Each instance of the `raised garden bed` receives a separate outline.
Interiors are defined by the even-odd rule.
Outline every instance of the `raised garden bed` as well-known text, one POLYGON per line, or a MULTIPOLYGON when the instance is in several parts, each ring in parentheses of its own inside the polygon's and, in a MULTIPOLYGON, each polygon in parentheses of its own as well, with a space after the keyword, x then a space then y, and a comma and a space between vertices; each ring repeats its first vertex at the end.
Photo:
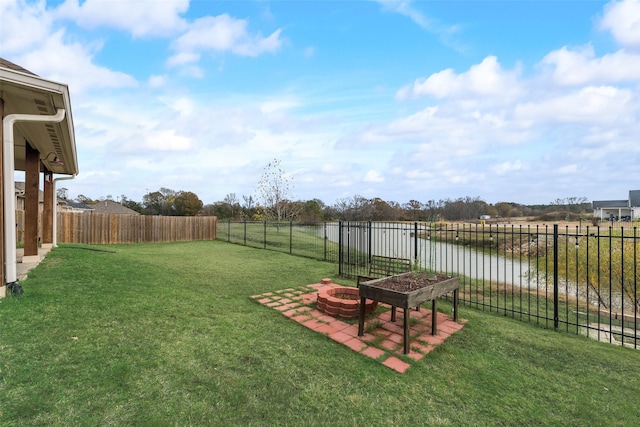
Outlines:
MULTIPOLYGON (((406 355, 410 352, 409 325, 410 307, 417 307, 427 301, 432 301, 432 335, 437 334, 437 297, 453 291, 454 313, 454 321, 458 320, 458 297, 459 279, 454 276, 421 272, 409 272, 401 274, 368 281, 360 283, 359 295, 363 303, 367 298, 392 305, 392 321, 395 321, 395 313, 396 307, 404 309, 404 351, 406 355)), ((364 322, 366 315, 361 305, 359 316, 359 336, 364 335, 364 322)))

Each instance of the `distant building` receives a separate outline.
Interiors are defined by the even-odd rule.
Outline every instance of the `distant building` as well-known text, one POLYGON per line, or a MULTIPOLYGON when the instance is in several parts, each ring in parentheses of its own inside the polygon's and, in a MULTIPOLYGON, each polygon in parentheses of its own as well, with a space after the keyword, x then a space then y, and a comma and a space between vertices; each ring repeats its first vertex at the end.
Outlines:
MULTIPOLYGON (((16 206, 16 210, 23 211, 25 208, 25 182, 14 182, 15 188, 16 206)), ((41 207, 43 200, 43 192, 39 189, 39 203, 41 207)), ((40 211, 43 209, 40 207, 40 211)))
MULTIPOLYGON (((79 212, 92 211, 93 207, 84 204, 63 199, 57 198, 57 211, 70 212, 79 212)), ((16 210, 21 211, 25 210, 25 182, 15 182, 16 206, 16 210)), ((39 212, 42 213, 43 207, 44 194, 42 190, 39 190, 39 212)))
MULTIPOLYGON (((25 207, 25 182, 14 182, 15 187, 16 205, 16 211, 24 211, 25 207)), ((44 193, 42 190, 38 190, 39 208, 39 213, 41 214, 43 210, 44 198, 44 193)), ((60 207, 62 201, 59 198, 57 201, 58 207, 60 207)))
POLYGON ((601 220, 619 221, 632 221, 636 219, 640 219, 640 190, 630 190, 628 200, 622 200, 593 201, 592 205, 595 217, 601 220))
POLYGON ((92 209, 93 213, 107 214, 130 215, 139 215, 139 213, 122 205, 119 203, 112 200, 102 200, 88 206, 92 209))
POLYGON ((69 200, 58 199, 58 211, 63 212, 91 212, 94 210, 93 207, 86 204, 69 200))

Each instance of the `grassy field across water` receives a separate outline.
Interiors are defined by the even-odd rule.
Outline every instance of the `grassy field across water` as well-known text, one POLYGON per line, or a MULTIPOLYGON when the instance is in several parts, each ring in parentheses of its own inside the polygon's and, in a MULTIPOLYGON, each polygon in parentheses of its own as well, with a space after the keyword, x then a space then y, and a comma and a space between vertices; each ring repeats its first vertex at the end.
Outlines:
POLYGON ((22 283, 26 295, 0 300, 0 426, 169 425, 173 426, 440 425, 563 425, 637 425, 640 393, 640 352, 541 328, 463 307, 460 316, 468 320, 467 325, 402 375, 292 321, 248 298, 253 295, 316 282, 327 276, 342 284, 354 284, 336 277, 338 265, 216 241, 207 242, 105 246, 59 246, 22 283))

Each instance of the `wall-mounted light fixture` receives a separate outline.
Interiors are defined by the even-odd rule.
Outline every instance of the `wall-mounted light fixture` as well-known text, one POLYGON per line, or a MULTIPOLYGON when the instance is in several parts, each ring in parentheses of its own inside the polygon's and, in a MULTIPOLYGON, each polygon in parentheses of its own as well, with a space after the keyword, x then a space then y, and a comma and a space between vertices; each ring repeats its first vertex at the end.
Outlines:
POLYGON ((43 158, 40 159, 47 162, 47 163, 59 165, 64 165, 64 164, 57 155, 56 152, 53 151, 49 153, 43 158), (53 160, 50 161, 46 159, 48 159, 50 158, 52 154, 54 155, 53 160))

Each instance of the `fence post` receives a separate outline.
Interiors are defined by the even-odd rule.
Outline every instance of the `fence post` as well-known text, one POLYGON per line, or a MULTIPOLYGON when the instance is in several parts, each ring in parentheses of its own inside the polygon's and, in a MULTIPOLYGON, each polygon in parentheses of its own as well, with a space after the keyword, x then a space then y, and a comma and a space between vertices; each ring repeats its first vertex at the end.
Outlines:
POLYGON ((328 223, 324 222, 324 229, 323 248, 323 258, 326 262, 327 258, 327 224, 328 223))
POLYGON ((418 222, 414 222, 414 264, 416 264, 417 266, 418 260, 418 222))
POLYGON ((342 235, 343 231, 343 222, 339 220, 338 225, 338 257, 339 271, 338 275, 341 276, 343 275, 343 239, 342 235))
POLYGON ((558 224, 554 224, 553 233, 553 264, 554 262, 553 271, 553 283, 554 291, 553 289, 554 319, 554 328, 557 329, 559 325, 559 306, 558 283, 558 224))
POLYGON ((265 219, 264 223, 263 238, 263 246, 265 250, 267 246, 267 222, 265 219))
POLYGON ((372 239, 373 241, 372 234, 372 222, 368 220, 368 250, 368 261, 369 265, 371 263, 372 255, 372 239))
POLYGON ((290 249, 289 253, 292 254, 292 243, 293 245, 292 239, 293 223, 294 222, 290 220, 290 249))

